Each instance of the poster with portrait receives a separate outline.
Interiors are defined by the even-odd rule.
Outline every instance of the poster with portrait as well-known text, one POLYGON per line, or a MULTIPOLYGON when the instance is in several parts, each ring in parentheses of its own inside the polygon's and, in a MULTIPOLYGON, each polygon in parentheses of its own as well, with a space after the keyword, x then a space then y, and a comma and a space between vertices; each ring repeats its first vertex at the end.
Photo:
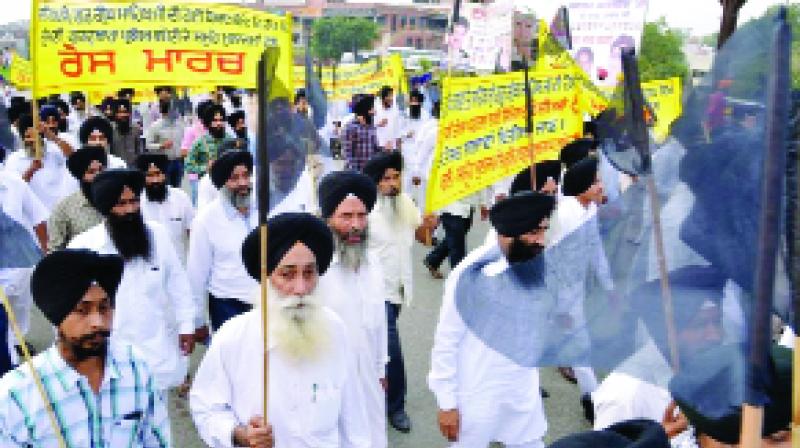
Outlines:
POLYGON ((621 71, 620 53, 622 48, 635 47, 639 51, 643 26, 649 0, 569 0, 568 4, 570 30, 572 38, 572 56, 598 86, 614 86, 621 71))
POLYGON ((496 4, 463 4, 460 16, 453 25, 453 32, 446 37, 449 53, 449 61, 456 70, 483 72, 492 72, 499 68, 504 71, 509 71, 512 57, 512 48, 514 17, 514 9, 512 4, 494 3, 496 4))

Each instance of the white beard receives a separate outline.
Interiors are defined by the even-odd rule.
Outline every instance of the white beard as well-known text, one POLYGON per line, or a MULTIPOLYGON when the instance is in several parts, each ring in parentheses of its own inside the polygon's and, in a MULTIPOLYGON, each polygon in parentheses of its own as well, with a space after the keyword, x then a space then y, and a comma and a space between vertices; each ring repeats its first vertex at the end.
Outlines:
POLYGON ((338 253, 339 259, 344 266, 357 271, 366 260, 367 242, 368 235, 366 232, 361 241, 356 244, 350 244, 343 242, 340 236, 335 237, 335 247, 338 253))
POLYGON ((274 339, 277 350, 294 362, 315 361, 327 348, 330 340, 328 324, 320 309, 321 298, 316 290, 310 294, 302 297, 285 295, 278 291, 268 282, 268 293, 270 316, 270 334, 274 339))

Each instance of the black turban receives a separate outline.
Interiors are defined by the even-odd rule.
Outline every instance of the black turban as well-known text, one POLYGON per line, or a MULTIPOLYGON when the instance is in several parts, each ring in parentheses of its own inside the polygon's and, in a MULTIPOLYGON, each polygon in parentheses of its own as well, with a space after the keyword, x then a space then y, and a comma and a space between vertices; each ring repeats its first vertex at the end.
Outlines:
POLYGON ((79 182, 83 180, 83 176, 90 165, 92 161, 99 161, 105 168, 107 165, 107 155, 104 148, 93 146, 85 146, 80 149, 72 153, 67 160, 67 166, 70 172, 79 182))
POLYGON ((137 169, 146 174, 151 164, 155 165, 163 174, 167 175, 167 168, 169 161, 166 155, 162 154, 152 154, 148 153, 139 155, 136 160, 136 165, 137 169))
POLYGON ((244 111, 239 110, 241 111, 236 111, 231 114, 230 115, 227 120, 231 128, 234 130, 240 119, 246 119, 244 111))
POLYGON ((94 180, 91 188, 93 200, 93 204, 99 212, 105 216, 109 214, 112 209, 118 202, 125 186, 129 187, 138 197, 144 187, 144 174, 137 170, 125 169, 113 169, 101 172, 94 180))
MULTIPOLYGON (((671 395, 696 431, 726 444, 738 444, 741 426, 741 405, 743 398, 739 393, 746 384, 747 363, 743 355, 746 351, 741 346, 728 345, 708 350, 682 366, 679 373, 670 381, 669 388, 671 395)), ((792 350, 774 344, 771 349, 772 377, 766 392, 769 402, 764 405, 764 418, 762 435, 766 436, 788 429, 791 420, 792 400, 792 350)))
POLYGON ((222 106, 214 103, 211 103, 206 106, 202 112, 202 114, 200 117, 205 128, 207 129, 210 127, 215 115, 220 114, 224 121, 226 116, 225 110, 222 106))
POLYGON ((31 278, 31 290, 34 302, 50 322, 56 326, 60 325, 80 301, 93 283, 98 284, 108 295, 112 304, 123 273, 123 259, 116 255, 101 255, 86 249, 68 249, 54 252, 44 257, 35 268, 31 278))
POLYGON ((80 144, 86 145, 89 137, 92 132, 96 130, 100 131, 105 136, 110 146, 113 142, 113 132, 111 124, 106 118, 99 116, 94 116, 85 120, 81 126, 79 132, 80 144))
POLYGON ((596 431, 587 431, 567 436, 551 444, 548 448, 670 448, 669 439, 662 426, 658 423, 650 420, 640 419, 635 419, 618 423, 602 430, 596 431))
POLYGON ((132 112, 130 100, 121 98, 119 98, 113 101, 112 109, 115 114, 120 111, 120 109, 124 108, 127 112, 132 112))
POLYGON ((247 151, 231 151, 224 154, 217 159, 212 166, 211 171, 211 178, 212 182, 217 189, 221 188, 228 180, 233 172, 236 166, 245 165, 251 174, 253 170, 253 156, 247 151))
POLYGON ((569 143, 562 148, 559 158, 562 163, 568 168, 588 156, 590 151, 596 147, 595 141, 591 139, 578 139, 569 143))
POLYGON ((580 161, 575 164, 565 172, 562 187, 564 196, 577 196, 587 191, 594 183, 597 177, 598 165, 598 160, 593 157, 589 157, 580 161))
POLYGON ((60 118, 60 114, 57 108, 53 105, 49 104, 41 106, 40 111, 40 120, 44 122, 49 117, 53 117, 57 120, 61 119, 60 118))
POLYGON ((373 180, 377 185, 384 176, 387 169, 392 168, 398 171, 402 171, 403 162, 401 153, 397 151, 391 152, 381 152, 372 157, 363 167, 363 172, 373 180))
POLYGON ((325 219, 329 218, 344 199, 350 195, 354 195, 363 202, 368 212, 372 211, 377 195, 377 191, 376 184, 366 175, 353 171, 337 171, 327 174, 320 182, 318 188, 318 201, 321 211, 322 217, 325 219))
MULTIPOLYGON (((334 247, 333 236, 328 226, 320 219, 308 213, 283 213, 269 219, 267 223, 268 231, 267 264, 267 273, 271 274, 289 250, 293 247, 296 242, 301 242, 314 253, 319 274, 323 275, 331 263, 334 247)), ((260 281, 260 228, 255 228, 246 238, 242 246, 242 259, 248 274, 257 281, 260 281)))
POLYGON ((370 110, 374 108, 375 99, 373 95, 363 95, 363 96, 357 100, 353 107, 353 110, 355 115, 364 117, 368 115, 370 110))
POLYGON ((551 214, 555 206, 555 199, 551 196, 535 192, 523 192, 506 198, 496 203, 490 211, 490 220, 493 227, 497 230, 498 234, 509 237, 517 237, 521 235, 538 229, 542 221, 551 214))
MULTIPOLYGON (((559 183, 561 178, 561 161, 553 160, 539 162, 535 164, 536 180, 537 185, 536 192, 542 189, 548 177, 552 177, 556 183, 559 183)), ((513 180, 509 191, 509 195, 513 195, 520 192, 527 191, 532 191, 531 184, 530 169, 526 168, 518 174, 513 180)))

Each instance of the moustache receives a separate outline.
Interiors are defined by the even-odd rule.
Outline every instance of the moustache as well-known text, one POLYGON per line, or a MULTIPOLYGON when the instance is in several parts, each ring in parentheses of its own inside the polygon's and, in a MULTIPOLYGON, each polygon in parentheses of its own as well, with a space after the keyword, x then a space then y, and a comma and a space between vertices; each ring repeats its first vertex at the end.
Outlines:
POLYGON ((112 333, 108 330, 98 330, 98 331, 79 337, 78 340, 79 343, 90 342, 98 338, 108 339, 112 333))

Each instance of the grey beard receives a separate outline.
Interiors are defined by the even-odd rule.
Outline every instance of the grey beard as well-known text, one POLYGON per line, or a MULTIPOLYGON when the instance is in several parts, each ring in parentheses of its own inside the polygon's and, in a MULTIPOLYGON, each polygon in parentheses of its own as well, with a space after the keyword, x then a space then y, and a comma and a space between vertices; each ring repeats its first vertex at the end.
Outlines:
POLYGON ((228 202, 232 206, 236 209, 249 209, 251 205, 252 188, 247 195, 238 194, 228 188, 223 186, 220 190, 223 195, 228 202))
POLYGON ((336 240, 336 247, 340 261, 344 266, 353 270, 358 271, 362 263, 366 258, 367 242, 366 233, 360 242, 356 244, 348 244, 340 235, 336 240))

